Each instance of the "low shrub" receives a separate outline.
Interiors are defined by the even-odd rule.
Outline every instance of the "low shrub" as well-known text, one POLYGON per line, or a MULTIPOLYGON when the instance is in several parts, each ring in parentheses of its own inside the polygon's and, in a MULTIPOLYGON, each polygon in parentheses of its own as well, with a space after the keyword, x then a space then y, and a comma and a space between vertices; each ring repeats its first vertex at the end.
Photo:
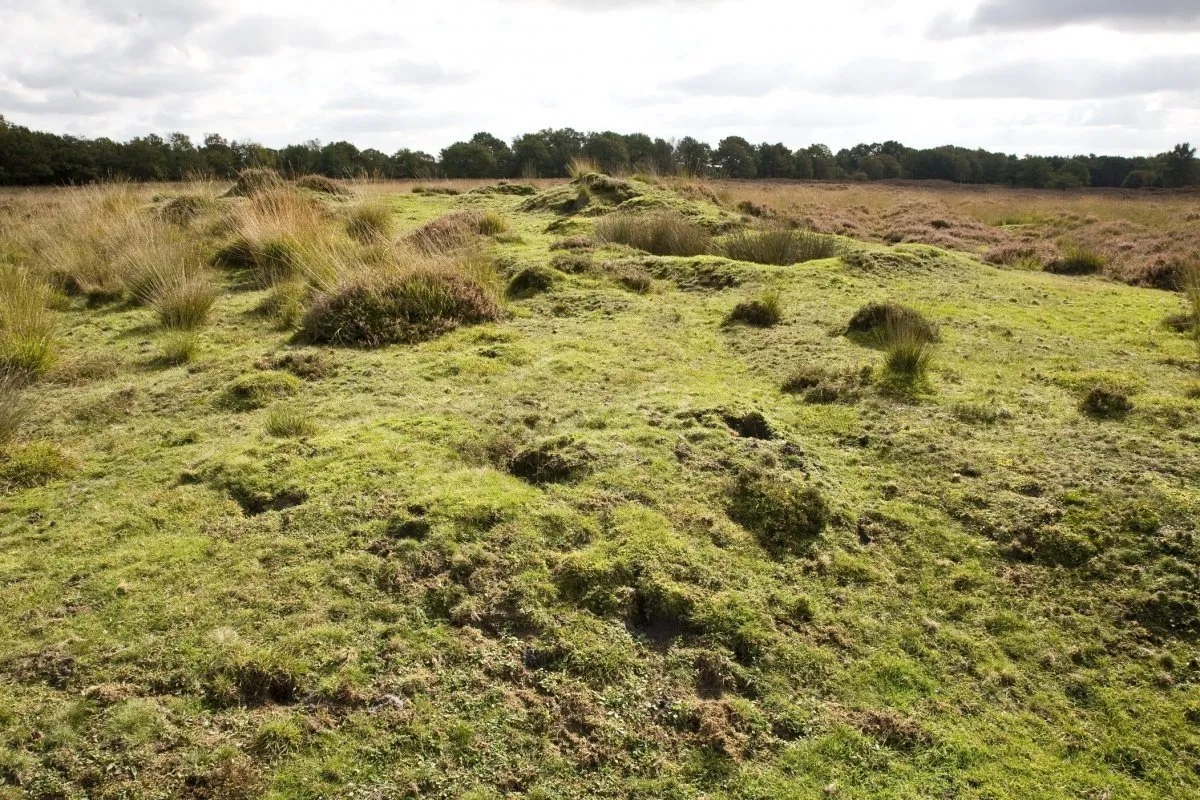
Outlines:
POLYGON ((691 256, 706 254, 712 250, 712 238, 705 229, 676 214, 668 212, 657 212, 643 215, 618 213, 605 217, 596 223, 596 233, 601 241, 627 245, 656 255, 691 256))
POLYGON ((534 265, 522 269, 513 275, 507 285, 505 293, 508 298, 515 299, 527 298, 550 290, 557 279, 553 270, 539 265, 534 265))
POLYGON ((377 198, 362 200, 349 209, 346 221, 347 233, 356 240, 363 243, 372 243, 385 241, 391 234, 393 223, 392 210, 385 200, 377 198))
POLYGON ((24 423, 32 409, 32 404, 24 392, 24 382, 19 376, 0 372, 0 451, 4 450, 15 438, 20 428, 24 423))
POLYGON ((430 186, 417 184, 411 188, 410 193, 421 195, 440 195, 453 196, 461 194, 460 190, 449 186, 430 186))
POLYGON ((66 477, 78 469, 76 462, 53 445, 45 442, 35 442, 0 458, 0 486, 10 490, 15 490, 41 486, 54 480, 66 477))
POLYGON ((285 372, 271 371, 261 371, 242 375, 233 380, 222 395, 221 405, 233 411, 249 411, 265 407, 275 400, 293 395, 301 388, 301 382, 294 376, 285 372))
POLYGON ((614 276, 619 285, 632 292, 639 294, 646 294, 652 288, 653 282, 651 275, 644 270, 635 266, 625 265, 615 271, 614 276))
POLYGON ((476 279, 448 269, 419 268, 410 272, 369 283, 349 285, 319 296, 303 319, 301 331, 310 342, 369 348, 394 343, 413 343, 437 336, 458 326, 499 319, 503 314, 493 292, 476 279))
POLYGON ((759 327, 768 327, 777 324, 782 316, 782 302, 779 293, 773 290, 765 292, 759 297, 751 300, 738 303, 730 313, 728 318, 728 322, 739 322, 759 327))
POLYGON ((273 407, 269 413, 266 425, 266 430, 269 435, 279 438, 301 437, 313 435, 317 432, 317 427, 304 409, 289 405, 273 407))
POLYGON ((1107 264, 1107 258, 1100 252, 1080 244, 1074 243, 1069 243, 1061 246, 1057 256, 1045 264, 1045 271, 1057 274, 1070 275, 1081 275, 1094 274, 1103 270, 1107 264))
POLYGON ((799 487, 785 478, 753 474, 746 474, 739 477, 734 487, 729 508, 730 518, 756 535, 769 550, 800 552, 827 527, 830 517, 830 510, 827 502, 819 490, 812 486, 799 487))
POLYGON ((1134 408, 1128 392, 1124 388, 1106 384, 1097 384, 1087 391, 1080 402, 1080 409, 1090 415, 1100 417, 1119 416, 1129 412, 1134 408))
POLYGON ((294 184, 299 188, 322 194, 334 196, 348 196, 352 192, 341 182, 316 173, 297 177, 294 184))
POLYGON ((454 212, 440 217, 408 234, 406 241, 422 253, 429 254, 447 253, 468 246, 477 236, 490 235, 507 230, 507 224, 502 217, 494 212, 484 212, 476 210, 454 212))
POLYGON ((794 370, 780 387, 785 393, 801 395, 806 402, 817 404, 845 403, 852 404, 859 399, 862 387, 869 383, 871 378, 871 368, 867 367, 857 372, 835 372, 823 367, 814 365, 804 365, 794 370))
POLYGON ((735 260, 774 265, 789 265, 818 259, 829 258, 837 254, 837 243, 832 237, 806 230, 779 228, 760 231, 745 230, 732 234, 722 244, 722 251, 726 257, 735 260))
POLYGON ((550 266, 557 270, 573 274, 583 274, 591 271, 594 265, 593 259, 590 253, 570 251, 555 254, 550 260, 550 266))

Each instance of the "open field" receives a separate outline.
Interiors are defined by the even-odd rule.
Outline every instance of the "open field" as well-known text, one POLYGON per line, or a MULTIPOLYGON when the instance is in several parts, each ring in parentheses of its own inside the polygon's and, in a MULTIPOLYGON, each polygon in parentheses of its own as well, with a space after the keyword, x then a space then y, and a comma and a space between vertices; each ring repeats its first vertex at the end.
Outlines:
POLYGON ((1132 286, 1153 273, 1184 277, 1196 247, 1195 194, 1032 193, 900 186, 647 182, 588 174, 570 182, 431 184, 415 194, 411 183, 294 186, 260 174, 229 184, 126 186, 0 193, 0 649, 0 797, 955 798, 1151 798, 1200 796, 1200 356, 1182 293, 1132 286))

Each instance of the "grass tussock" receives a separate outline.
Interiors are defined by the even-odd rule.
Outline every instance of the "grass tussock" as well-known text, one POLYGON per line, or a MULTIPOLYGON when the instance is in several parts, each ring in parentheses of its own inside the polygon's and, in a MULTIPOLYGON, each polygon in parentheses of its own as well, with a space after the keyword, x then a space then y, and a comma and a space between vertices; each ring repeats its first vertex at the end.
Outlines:
POLYGON ((554 270, 539 265, 535 265, 522 269, 513 275, 506 286, 505 295, 511 299, 523 299, 549 291, 557 280, 554 270))
POLYGON ((830 507, 821 492, 815 486, 798 486, 788 481, 761 475, 746 474, 740 477, 733 488, 729 509, 730 517, 758 537, 768 549, 781 552, 800 552, 827 527, 830 517, 830 507))
POLYGON ((910 317, 894 316, 885 321, 874 334, 878 347, 884 351, 884 368, 886 376, 907 384, 923 381, 933 360, 935 348, 934 341, 927 334, 927 325, 910 317))
POLYGON ((50 288, 27 270, 16 266, 0 264, 0 373, 8 374, 17 373, 33 379, 47 372, 55 362, 55 337, 56 325, 53 313, 49 307, 51 296, 50 288))
POLYGON ((1086 275, 1097 274, 1104 270, 1108 263, 1107 257, 1097 250, 1078 243, 1068 243, 1061 246, 1057 256, 1045 264, 1045 270, 1056 274, 1069 275, 1086 275))
POLYGON ((1186 306, 1185 315, 1189 322, 1187 329, 1196 345, 1198 357, 1200 354, 1200 259, 1192 259, 1182 263, 1179 272, 1179 281, 1186 306))
POLYGON ((886 331, 908 331, 913 335, 926 342, 936 342, 940 336, 937 327, 931 323, 917 310, 905 305, 887 302, 883 303, 871 302, 858 309, 848 322, 846 328, 847 335, 865 337, 877 343, 881 335, 886 338, 886 331))
POLYGON ((32 403, 24 391, 24 382, 20 376, 0 372, 0 451, 4 451, 14 439, 32 410, 32 403))
POLYGON ((780 228, 760 231, 745 230, 734 233, 725 239, 721 246, 722 253, 730 259, 770 265, 789 265, 818 259, 829 258, 837 254, 837 243, 832 237, 807 230, 780 228))
POLYGON ((271 409, 266 424, 266 430, 269 435, 278 438, 298 438, 312 435, 317 432, 317 426, 304 409, 293 405, 282 405, 271 409))
POLYGON ((603 174, 603 171, 597 162, 585 156, 576 156, 569 161, 568 166, 568 175, 572 180, 576 180, 590 174, 603 174))
POLYGON ((158 355, 154 361, 163 366, 177 366, 189 363, 194 360, 198 347, 198 339, 195 333, 189 330, 178 330, 167 334, 160 342, 158 355))
POLYGON ((770 290, 762 293, 759 297, 738 303, 729 314, 727 321, 735 323, 739 322, 758 327, 768 327, 776 325, 782 318, 783 311, 781 294, 774 290, 770 290))
POLYGON ((378 197, 370 197, 362 200, 348 210, 346 222, 347 233, 356 240, 363 243, 375 243, 385 241, 390 237, 393 227, 393 211, 386 201, 378 197))
POLYGON ((596 223, 596 235, 603 242, 627 245, 655 255, 668 256, 693 256, 707 254, 712 251, 712 238, 705 229, 677 214, 664 211, 642 215, 619 213, 606 216, 596 223))
POLYGON ((301 389, 301 381, 292 374, 276 371, 262 371, 242 375, 232 381, 226 389, 222 398, 221 405, 231 410, 243 412, 263 408, 275 400, 291 396, 301 389))
POLYGON ((356 259, 352 240, 331 230, 327 212, 316 198, 286 187, 257 193, 229 209, 223 222, 230 235, 214 256, 214 263, 221 267, 246 270, 254 286, 268 287, 282 281, 302 280, 315 284, 332 283, 339 274, 353 270, 356 259))
POLYGON ((67 477, 79 467, 76 461, 49 442, 35 442, 10 452, 0 461, 0 488, 8 490, 16 490, 42 486, 52 481, 67 477))

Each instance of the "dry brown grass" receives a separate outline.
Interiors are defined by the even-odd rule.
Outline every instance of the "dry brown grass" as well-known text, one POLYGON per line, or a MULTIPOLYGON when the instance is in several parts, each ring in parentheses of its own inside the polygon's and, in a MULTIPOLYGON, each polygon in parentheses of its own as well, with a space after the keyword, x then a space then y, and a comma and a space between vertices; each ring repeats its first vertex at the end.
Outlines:
POLYGON ((1200 230, 1196 209, 1200 196, 1194 192, 1136 191, 1109 189, 1084 189, 1069 191, 1029 190, 990 186, 965 186, 933 182, 896 182, 868 184, 771 181, 723 181, 701 184, 691 181, 682 189, 716 198, 733 207, 746 202, 762 208, 766 216, 795 222, 818 231, 885 243, 918 242, 986 256, 990 262, 1026 266, 1052 262, 1061 243, 1074 243, 1102 254, 1107 262, 1104 275, 1136 285, 1177 288, 1179 266, 1200 253, 1200 230))

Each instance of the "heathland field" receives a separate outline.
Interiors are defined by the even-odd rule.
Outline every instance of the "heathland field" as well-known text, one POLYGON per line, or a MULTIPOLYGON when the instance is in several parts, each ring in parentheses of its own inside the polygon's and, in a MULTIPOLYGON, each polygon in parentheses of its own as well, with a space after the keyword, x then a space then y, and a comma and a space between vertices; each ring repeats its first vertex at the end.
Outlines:
POLYGON ((1200 797, 1200 332, 1198 194, 618 179, 583 170, 570 183, 345 184, 247 171, 236 184, 116 185, 0 194, 0 797, 45 798, 1154 798, 1200 797))

